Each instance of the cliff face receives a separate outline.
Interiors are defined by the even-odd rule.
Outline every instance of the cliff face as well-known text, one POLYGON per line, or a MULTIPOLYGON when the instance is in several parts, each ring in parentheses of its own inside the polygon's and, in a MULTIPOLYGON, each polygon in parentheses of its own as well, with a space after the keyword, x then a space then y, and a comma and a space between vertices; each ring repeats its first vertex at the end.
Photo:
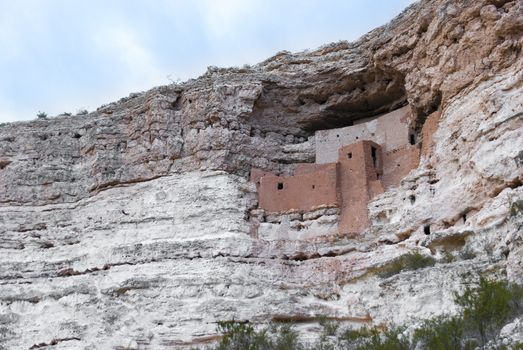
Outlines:
MULTIPOLYGON (((406 323, 455 310, 451 294, 461 288, 462 274, 495 276, 523 282, 523 116, 523 4, 520 0, 433 1, 415 3, 390 23, 369 33, 354 43, 341 42, 303 53, 281 52, 254 67, 227 69, 210 68, 205 75, 182 84, 159 87, 104 106, 87 115, 4 125, 0 127, 0 349, 26 349, 37 344, 59 344, 61 348, 137 347, 159 349, 204 343, 216 334, 216 321, 233 319, 261 323, 273 320, 299 320, 299 329, 314 334, 318 315, 360 324, 406 323), (292 214, 270 217, 258 212, 256 188, 248 179, 252 167, 287 175, 298 162, 314 162, 314 131, 351 125, 354 120, 387 112, 406 105, 410 107, 422 154, 419 166, 404 178, 400 186, 375 197, 368 206, 372 226, 360 236, 293 237, 283 234, 295 220, 292 214), (438 259, 435 266, 382 279, 374 272, 413 249, 438 259), (252 221, 261 217, 267 224, 267 235, 253 235, 252 221)), ((318 233, 337 220, 336 212, 321 210, 301 216, 318 233)))

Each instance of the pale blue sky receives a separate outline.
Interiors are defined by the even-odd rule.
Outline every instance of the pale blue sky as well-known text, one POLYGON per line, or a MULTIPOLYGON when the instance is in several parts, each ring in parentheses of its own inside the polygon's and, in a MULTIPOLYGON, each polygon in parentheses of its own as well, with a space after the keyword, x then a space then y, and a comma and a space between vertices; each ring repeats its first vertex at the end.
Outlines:
POLYGON ((46 111, 50 116, 65 112, 75 112, 80 109, 93 110, 102 104, 114 101, 131 93, 170 83, 168 78, 184 80, 199 76, 211 65, 223 67, 257 63, 281 50, 297 51, 316 48, 326 43, 342 40, 352 41, 375 27, 385 24, 414 0, 0 0, 0 122, 35 119, 37 111, 46 111))

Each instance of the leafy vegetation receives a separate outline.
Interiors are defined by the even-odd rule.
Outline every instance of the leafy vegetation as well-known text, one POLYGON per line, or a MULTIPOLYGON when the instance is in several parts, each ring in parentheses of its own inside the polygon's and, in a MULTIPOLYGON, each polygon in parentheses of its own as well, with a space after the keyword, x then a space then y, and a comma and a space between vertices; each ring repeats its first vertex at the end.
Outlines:
POLYGON ((523 213, 523 200, 515 200, 511 205, 510 212, 510 216, 512 217, 520 215, 523 213))
MULTIPOLYGON (((500 343, 499 332, 502 327, 517 317, 523 315, 523 286, 481 278, 477 284, 466 287, 463 293, 455 293, 454 301, 461 309, 459 314, 454 316, 444 315, 425 321, 414 331, 407 335, 404 327, 393 327, 384 331, 377 328, 341 329, 339 323, 324 318, 319 321, 324 330, 319 340, 313 344, 305 344, 299 341, 297 333, 290 324, 275 324, 259 330, 248 324, 233 322, 219 323, 218 330, 224 335, 216 350, 331 350, 339 349, 362 350, 412 350, 417 349, 440 350, 467 350, 488 348, 498 350, 523 350, 523 343, 504 345, 500 343)), ((423 265, 417 257, 404 266, 410 267, 423 265)))
POLYGON ((515 317, 523 313, 523 286, 513 284, 509 285, 506 281, 494 281, 481 278, 477 287, 467 287, 463 293, 455 296, 455 302, 462 307, 462 320, 465 330, 473 337, 479 337, 481 344, 486 344, 488 340, 494 338, 505 324, 515 317))
POLYGON ((249 324, 233 322, 220 322, 217 329, 224 335, 216 350, 296 350, 305 349, 298 341, 298 336, 297 332, 293 330, 291 326, 287 324, 274 324, 267 328, 257 331, 249 324))
POLYGON ((326 317, 322 317, 319 321, 320 326, 322 326, 323 330, 322 334, 325 336, 334 336, 336 333, 339 327, 339 323, 335 321, 327 319, 326 317))
POLYGON ((403 328, 396 328, 381 332, 376 328, 364 328, 357 330, 345 330, 339 338, 337 348, 345 349, 366 350, 409 350, 410 343, 407 337, 402 336, 403 328))
POLYGON ((462 260, 470 260, 475 258, 476 256, 476 255, 473 250, 469 247, 467 247, 461 251, 459 255, 462 260))
POLYGON ((39 111, 37 114, 37 118, 40 119, 44 120, 47 119, 47 115, 48 117, 47 113, 39 111))
POLYGON ((429 256, 422 255, 418 252, 414 252, 412 253, 406 254, 396 259, 391 263, 383 268, 383 270, 379 273, 379 277, 386 278, 407 270, 415 270, 435 265, 435 259, 429 256))
POLYGON ((437 350, 442 349, 462 349, 463 325, 461 319, 457 317, 440 316, 430 320, 425 321, 422 326, 417 329, 414 336, 413 343, 418 344, 422 344, 424 348, 437 350))

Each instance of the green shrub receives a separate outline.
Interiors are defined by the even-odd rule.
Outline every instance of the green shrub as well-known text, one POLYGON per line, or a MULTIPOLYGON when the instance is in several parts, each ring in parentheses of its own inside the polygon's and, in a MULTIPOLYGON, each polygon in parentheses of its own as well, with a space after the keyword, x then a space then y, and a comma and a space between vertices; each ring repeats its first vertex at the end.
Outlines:
POLYGON ((339 327, 339 323, 329 320, 325 317, 321 317, 323 318, 320 318, 319 323, 322 328, 322 335, 327 336, 334 336, 339 327))
POLYGON ((43 120, 47 119, 47 115, 48 117, 47 113, 39 111, 37 114, 37 118, 39 119, 43 119, 43 120))
POLYGON ((515 200, 511 205, 510 212, 510 216, 512 217, 520 215, 523 213, 523 200, 515 200))
POLYGON ((231 322, 220 322, 218 325, 218 331, 224 336, 218 345, 217 350, 299 350, 303 349, 301 345, 298 341, 298 335, 289 324, 274 324, 267 328, 257 331, 251 326, 245 323, 231 322))
MULTIPOLYGON (((388 330, 380 330, 376 328, 340 329, 338 323, 322 318, 320 324, 323 329, 319 342, 309 347, 299 342, 298 335, 290 324, 274 324, 257 332, 251 325, 234 322, 221 322, 217 329, 224 335, 216 350, 331 350, 338 349, 361 350, 412 350, 416 349, 437 350, 471 350, 484 347, 487 343, 499 341, 499 332, 501 328, 516 317, 523 314, 523 286, 481 278, 478 284, 466 287, 463 293, 455 293, 454 302, 461 307, 460 314, 453 316, 443 315, 424 322, 415 330, 411 340, 403 335, 404 328, 392 328, 388 330)), ((424 259, 403 256, 402 269, 414 269, 431 262, 424 259)), ((498 350, 523 350, 523 344, 519 343, 508 346, 496 346, 488 344, 498 350)))
POLYGON ((500 329, 515 317, 523 313, 523 287, 518 285, 511 285, 504 281, 497 281, 481 278, 478 285, 467 287, 462 294, 455 294, 455 303, 461 306, 461 314, 455 317, 441 316, 424 322, 422 326, 416 330, 413 340, 414 344, 421 344, 424 349, 434 350, 453 349, 472 349, 486 345, 489 341, 498 339, 500 329))
POLYGON ((279 350, 295 350, 304 349, 300 343, 298 339, 298 333, 293 329, 291 325, 287 324, 273 325, 273 331, 276 335, 274 340, 270 349, 279 350))
POLYGON ((253 327, 247 324, 235 322, 220 322, 218 325, 218 331, 224 335, 216 350, 252 350, 263 349, 266 347, 262 347, 267 343, 267 340, 264 333, 258 334, 253 327))
POLYGON ((434 350, 457 350, 462 349, 463 323, 460 317, 439 316, 433 319, 425 321, 422 326, 415 331, 413 343, 422 345, 422 348, 434 350))
POLYGON ((430 256, 423 255, 418 252, 413 252, 401 256, 385 267, 379 274, 380 277, 385 278, 392 276, 406 270, 415 270, 435 265, 435 259, 430 256))
POLYGON ((523 343, 519 342, 515 343, 510 345, 511 346, 501 345, 495 348, 492 349, 495 350, 523 350, 523 343))
POLYGON ((482 344, 485 344, 491 339, 495 338, 502 327, 513 318, 523 312, 523 287, 518 285, 510 285, 505 281, 498 281, 481 278, 477 287, 467 287, 461 295, 455 294, 455 302, 462 307, 462 314, 465 330, 469 331, 471 335, 479 336, 482 344))
POLYGON ((467 247, 460 252, 459 255, 462 260, 470 260, 475 258, 476 257, 476 253, 469 247, 467 247))
POLYGON ((366 327, 356 330, 349 329, 344 331, 339 338, 338 341, 339 348, 345 349, 364 350, 410 350, 410 342, 406 337, 402 337, 401 334, 404 330, 403 328, 394 328, 390 330, 381 331, 376 328, 369 328, 366 327))
POLYGON ((523 344, 522 342, 518 342, 511 345, 511 350, 523 350, 523 344))
POLYGON ((451 263, 456 261, 456 257, 451 253, 447 251, 445 251, 444 253, 443 251, 443 256, 441 260, 441 262, 446 263, 451 263))
POLYGON ((376 328, 364 327, 356 330, 352 329, 346 329, 341 335, 339 339, 343 343, 348 346, 355 345, 359 345, 369 339, 380 333, 376 328))
POLYGON ((409 339, 407 337, 401 336, 403 329, 394 329, 386 331, 380 335, 376 335, 372 337, 370 344, 366 344, 357 348, 357 350, 369 350, 373 349, 378 350, 408 350, 411 348, 409 339))

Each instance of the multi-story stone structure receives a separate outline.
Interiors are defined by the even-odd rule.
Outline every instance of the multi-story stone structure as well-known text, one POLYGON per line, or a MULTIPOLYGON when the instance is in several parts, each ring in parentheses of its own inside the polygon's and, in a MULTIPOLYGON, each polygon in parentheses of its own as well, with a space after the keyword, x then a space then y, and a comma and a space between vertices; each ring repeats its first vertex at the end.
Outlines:
POLYGON ((292 212, 307 212, 322 208, 339 208, 338 225, 338 233, 352 235, 360 233, 369 226, 368 203, 374 197, 392 187, 398 186, 402 178, 418 165, 420 153, 414 134, 409 128, 410 110, 407 106, 381 116, 361 121, 352 126, 335 129, 317 131, 315 135, 316 147, 316 163, 297 164, 293 176, 280 176, 258 169, 252 169, 251 180, 256 182, 259 196, 259 208, 270 214, 282 214, 292 212))

